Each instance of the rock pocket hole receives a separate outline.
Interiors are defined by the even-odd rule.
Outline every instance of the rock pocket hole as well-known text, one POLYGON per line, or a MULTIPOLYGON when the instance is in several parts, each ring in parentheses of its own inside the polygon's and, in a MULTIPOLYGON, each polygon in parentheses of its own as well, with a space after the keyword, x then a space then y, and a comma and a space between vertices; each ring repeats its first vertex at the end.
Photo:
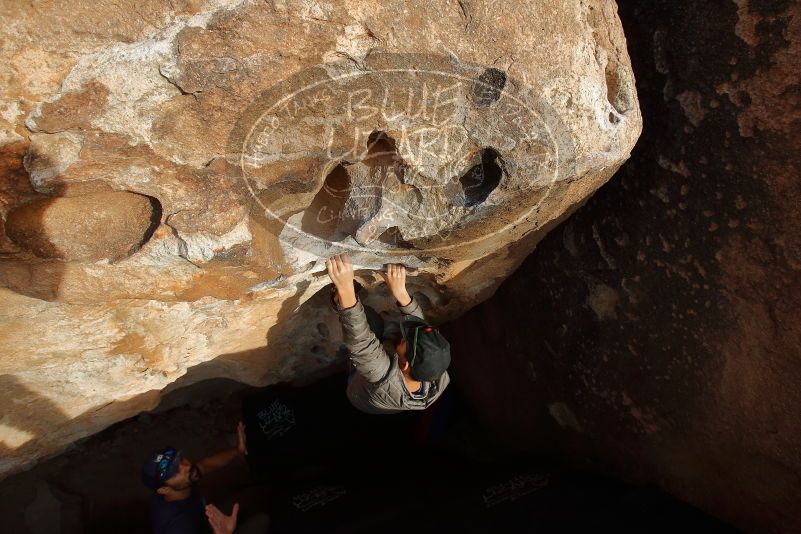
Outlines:
POLYGON ((485 201, 492 191, 496 189, 500 182, 502 175, 502 170, 497 161, 499 155, 493 148, 487 148, 482 151, 481 158, 481 162, 470 169, 466 173, 460 177, 460 183, 463 190, 464 200, 465 207, 471 207, 479 204, 485 201))
POLYGON ((382 131, 374 131, 368 136, 367 147, 367 155, 365 159, 370 159, 372 165, 391 165, 399 161, 399 157, 395 140, 382 131))
POLYGON ((142 239, 139 244, 132 249, 131 253, 132 253, 139 249, 151 239, 156 230, 161 225, 163 210, 160 201, 154 197, 143 195, 147 198, 151 206, 152 211, 150 219, 150 224, 144 234, 142 239))
POLYGON ((348 174, 343 165, 339 164, 328 174, 321 189, 316 195, 309 206, 304 212, 301 221, 301 229, 305 232, 332 241, 339 241, 348 235, 341 231, 340 224, 344 207, 350 193, 351 184, 348 174))
POLYGON ((507 81, 507 76, 504 71, 494 68, 486 68, 473 85, 473 101, 477 107, 488 107, 500 99, 500 97, 507 81))
MULTIPOLYGON (((616 62, 610 60, 607 64, 605 70, 605 75, 607 90, 607 99, 616 111, 620 114, 624 114, 630 110, 632 106, 631 97, 628 85, 621 77, 620 68, 616 62)), ((610 114, 610 122, 614 124, 620 120, 612 120, 612 114, 610 114)))
POLYGON ((413 249, 415 248, 413 244, 403 239, 400 231, 397 226, 393 226, 384 231, 378 238, 378 241, 391 247, 406 249, 413 249))

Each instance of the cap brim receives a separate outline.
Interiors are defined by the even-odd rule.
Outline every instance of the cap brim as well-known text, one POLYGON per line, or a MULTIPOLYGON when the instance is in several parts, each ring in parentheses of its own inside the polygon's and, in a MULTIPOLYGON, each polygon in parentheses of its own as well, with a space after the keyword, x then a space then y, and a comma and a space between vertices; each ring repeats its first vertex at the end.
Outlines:
POLYGON ((169 467, 165 475, 163 482, 177 474, 180 468, 182 457, 182 451, 177 451, 176 455, 171 462, 169 467))

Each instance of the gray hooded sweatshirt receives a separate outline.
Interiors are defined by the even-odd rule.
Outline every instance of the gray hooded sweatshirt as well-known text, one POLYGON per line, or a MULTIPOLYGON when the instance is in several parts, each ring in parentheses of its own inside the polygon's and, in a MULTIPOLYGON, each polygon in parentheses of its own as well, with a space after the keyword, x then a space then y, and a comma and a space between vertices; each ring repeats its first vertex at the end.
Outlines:
MULTIPOLYGON (((357 303, 349 308, 341 308, 334 304, 334 308, 337 312, 343 329, 344 341, 348 351, 350 360, 355 369, 355 373, 347 386, 347 395, 351 403, 358 409, 364 412, 374 414, 389 414, 409 410, 422 410, 428 408, 438 399, 449 383, 449 377, 446 371, 436 380, 424 383, 426 395, 422 398, 414 398, 406 386, 399 366, 397 352, 387 352, 370 328, 362 302, 357 297, 357 303)), ((418 303, 413 299, 407 306, 398 306, 401 313, 425 320, 424 314, 418 303)))

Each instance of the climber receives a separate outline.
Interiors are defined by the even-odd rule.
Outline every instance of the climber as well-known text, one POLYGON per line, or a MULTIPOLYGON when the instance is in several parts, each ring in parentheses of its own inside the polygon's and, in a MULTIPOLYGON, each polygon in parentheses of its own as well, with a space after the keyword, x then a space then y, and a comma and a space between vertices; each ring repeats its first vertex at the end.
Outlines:
POLYGON ((241 421, 237 428, 238 442, 237 447, 227 449, 194 463, 183 457, 181 451, 168 447, 151 455, 142 467, 142 479, 146 486, 154 491, 151 500, 151 518, 153 530, 156 534, 188 534, 213 532, 215 534, 229 534, 246 530, 250 532, 266 532, 268 520, 265 514, 259 513, 251 517, 248 525, 244 525, 237 529, 238 503, 234 504, 230 515, 226 515, 216 506, 206 503, 197 485, 201 478, 209 472, 230 464, 235 459, 247 454, 245 427, 241 421))
POLYGON ((350 374, 347 389, 347 397, 358 410, 374 414, 396 413, 407 410, 424 410, 437 400, 449 383, 449 377, 446 370, 450 362, 450 345, 438 330, 427 323, 419 305, 406 291, 406 267, 398 264, 390 264, 381 273, 402 314, 398 323, 389 325, 398 329, 394 336, 389 327, 385 333, 382 317, 374 310, 362 304, 357 294, 359 286, 354 280, 354 271, 347 254, 339 254, 326 261, 327 272, 334 285, 332 293, 332 305, 337 312, 343 329, 344 346, 348 353, 350 374), (382 347, 383 340, 389 343, 389 351, 382 347))

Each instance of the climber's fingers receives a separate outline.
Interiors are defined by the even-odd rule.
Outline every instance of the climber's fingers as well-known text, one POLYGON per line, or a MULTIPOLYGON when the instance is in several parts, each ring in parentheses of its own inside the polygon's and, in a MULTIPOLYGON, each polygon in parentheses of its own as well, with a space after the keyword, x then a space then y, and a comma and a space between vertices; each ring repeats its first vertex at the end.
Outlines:
POLYGON ((336 283, 342 282, 343 283, 347 282, 353 278, 353 266, 345 253, 339 255, 335 255, 326 260, 326 269, 330 278, 336 283))
POLYGON ((386 264, 385 271, 381 272, 385 279, 390 278, 396 278, 404 276, 406 273, 406 269, 404 265, 400 264, 386 264))
POLYGON ((326 268, 329 275, 333 280, 338 274, 338 269, 335 261, 333 257, 326 260, 326 268))
POLYGON ((333 257, 334 262, 337 268, 337 272, 342 274, 352 272, 353 268, 348 257, 346 253, 342 253, 333 257))

